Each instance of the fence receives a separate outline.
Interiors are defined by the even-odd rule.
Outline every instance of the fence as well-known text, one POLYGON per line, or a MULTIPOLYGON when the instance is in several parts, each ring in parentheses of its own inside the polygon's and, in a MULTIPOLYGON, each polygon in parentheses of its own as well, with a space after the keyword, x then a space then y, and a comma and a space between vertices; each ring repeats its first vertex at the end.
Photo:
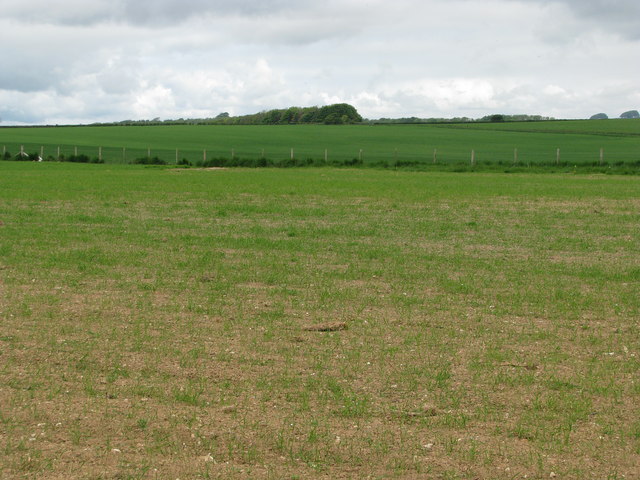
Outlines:
POLYGON ((474 148, 462 145, 441 147, 426 145, 418 149, 413 145, 405 149, 401 147, 371 150, 359 146, 321 149, 300 147, 230 148, 211 147, 200 149, 174 149, 147 147, 148 148, 87 146, 77 145, 50 145, 7 143, 2 146, 2 159, 9 159, 29 155, 52 161, 83 155, 94 161, 115 164, 133 163, 138 159, 157 157, 169 165, 185 162, 196 165, 215 159, 268 159, 273 161, 294 160, 301 162, 312 159, 314 163, 340 164, 357 161, 362 164, 395 166, 425 164, 462 165, 498 164, 508 166, 563 165, 606 165, 637 164, 640 160, 640 149, 632 149, 613 146, 609 148, 586 146, 573 146, 569 148, 541 146, 515 147, 496 145, 474 148))

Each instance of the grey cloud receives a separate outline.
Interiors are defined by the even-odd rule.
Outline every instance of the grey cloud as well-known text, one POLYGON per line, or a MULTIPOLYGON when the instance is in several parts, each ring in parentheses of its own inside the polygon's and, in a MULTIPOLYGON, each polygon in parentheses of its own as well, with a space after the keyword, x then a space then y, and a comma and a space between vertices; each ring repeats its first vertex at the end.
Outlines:
POLYGON ((578 15, 589 20, 596 26, 634 40, 640 40, 640 3, 636 0, 586 0, 581 2, 573 0, 568 2, 571 8, 578 13, 578 15))
POLYGON ((42 69, 41 65, 24 63, 14 63, 12 68, 4 68, 0 69, 0 89, 5 90, 24 92, 33 92, 45 90, 52 84, 60 80, 60 75, 44 75, 42 69))
POLYGON ((352 102, 364 116, 481 116, 498 109, 507 113, 535 113, 560 117, 588 115, 596 104, 609 103, 595 110, 630 110, 640 95, 636 85, 638 49, 630 34, 610 35, 598 22, 612 31, 624 31, 638 18, 636 2, 549 0, 399 0, 327 0, 323 2, 284 0, 0 0, 0 33, 6 67, 0 71, 0 105, 4 122, 118 121, 127 118, 172 118, 209 115, 225 111, 235 114, 251 113, 262 109, 340 101, 352 102))
MULTIPOLYGON (((94 28, 90 29, 49 25, 42 25, 34 27, 0 21, 0 31, 6 37, 2 40, 6 49, 3 56, 3 62, 12 67, 0 69, 0 90, 10 90, 22 92, 32 92, 50 90, 64 93, 67 84, 70 91, 75 89, 75 79, 90 74, 98 74, 107 69, 110 59, 124 51, 135 58, 137 51, 137 41, 140 35, 136 32, 110 27, 94 28)), ((124 70, 124 65, 111 70, 124 70)))
POLYGON ((258 16, 272 16, 285 11, 298 11, 315 3, 309 0, 188 0, 155 0, 151 1, 131 0, 3 0, 3 4, 0 8, 0 15, 5 18, 11 18, 22 22, 67 25, 83 25, 87 26, 111 22, 120 22, 145 26, 176 24, 195 17, 258 16))
POLYGON ((141 24, 152 22, 173 23, 197 16, 203 15, 216 17, 233 15, 238 16, 254 16, 273 15, 286 10, 298 10, 311 2, 306 1, 274 0, 193 0, 186 2, 179 0, 157 0, 149 3, 136 0, 120 0, 121 9, 126 19, 141 24))
POLYGON ((580 20, 586 23, 583 27, 584 31, 598 29, 619 35, 632 40, 640 40, 640 3, 636 0, 509 0, 513 1, 544 5, 564 5, 580 20))
POLYGON ((640 12, 640 4, 635 0, 541 0, 545 3, 563 3, 582 16, 599 19, 606 18, 619 19, 629 19, 635 21, 636 23, 640 22, 639 16, 640 12))
POLYGON ((106 0, 3 0, 0 10, 0 18, 27 25, 32 24, 65 25, 89 25, 104 21, 113 17, 115 3, 106 0))
POLYGON ((22 108, 10 106, 0 107, 0 123, 2 123, 2 119, 6 119, 9 120, 10 124, 29 124, 41 122, 41 118, 37 112, 26 111, 22 108))

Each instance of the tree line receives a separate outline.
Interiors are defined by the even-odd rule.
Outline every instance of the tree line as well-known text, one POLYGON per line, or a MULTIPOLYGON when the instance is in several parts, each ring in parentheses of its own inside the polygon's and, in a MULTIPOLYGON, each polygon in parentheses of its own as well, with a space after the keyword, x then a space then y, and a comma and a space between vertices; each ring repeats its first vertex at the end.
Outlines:
POLYGON ((389 118, 382 118, 375 120, 367 120, 366 123, 381 124, 421 124, 444 123, 472 123, 476 122, 485 123, 516 122, 539 121, 554 120, 554 118, 545 116, 538 115, 518 114, 514 115, 498 114, 494 114, 475 119, 468 117, 440 118, 436 117, 425 118, 415 117, 389 118))
POLYGON ((116 122, 92 124, 96 126, 160 125, 273 125, 316 124, 340 125, 347 124, 420 124, 443 123, 469 123, 526 122, 555 120, 551 117, 537 115, 519 114, 515 115, 497 114, 488 115, 480 118, 461 117, 447 118, 432 117, 426 118, 414 117, 365 119, 360 115, 355 107, 346 103, 341 103, 323 106, 300 107, 292 106, 287 108, 266 110, 247 115, 233 116, 226 112, 222 112, 214 117, 204 118, 184 118, 163 120, 156 118, 149 120, 127 120, 116 122))
POLYGON ((158 118, 151 120, 127 120, 119 122, 95 124, 93 125, 168 125, 187 124, 210 125, 267 125, 300 124, 327 124, 336 125, 361 123, 363 119, 354 106, 344 103, 339 103, 325 106, 299 107, 294 106, 283 109, 274 109, 247 115, 231 116, 226 112, 221 113, 215 117, 200 119, 192 119, 162 120, 158 118))

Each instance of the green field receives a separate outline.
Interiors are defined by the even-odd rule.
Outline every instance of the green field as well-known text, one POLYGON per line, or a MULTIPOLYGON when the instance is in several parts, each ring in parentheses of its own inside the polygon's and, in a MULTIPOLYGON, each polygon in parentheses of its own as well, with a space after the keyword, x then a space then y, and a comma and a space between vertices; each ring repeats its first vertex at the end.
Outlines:
POLYGON ((627 136, 636 137, 640 137, 640 121, 636 120, 622 119, 613 119, 609 120, 568 120, 554 121, 520 122, 477 123, 459 124, 455 125, 455 128, 466 128, 478 130, 549 133, 562 134, 599 135, 621 137, 627 136))
POLYGON ((286 159, 292 157, 302 160, 327 158, 329 162, 362 159, 365 164, 395 165, 415 162, 433 168, 434 158, 438 166, 470 164, 472 149, 476 164, 490 163, 511 166, 516 162, 520 167, 558 162, 558 148, 562 165, 601 164, 600 150, 604 151, 602 160, 606 165, 637 164, 640 160, 640 121, 634 120, 518 122, 498 124, 363 125, 301 125, 249 126, 201 125, 26 128, 0 128, 0 147, 15 155, 23 148, 27 153, 42 152, 44 158, 81 154, 94 158, 100 155, 108 163, 127 163, 150 154, 171 163, 184 159, 194 163, 205 158, 220 157, 286 159))
POLYGON ((372 169, 186 169, 56 163, 0 162, 0 478, 79 479, 249 478, 628 479, 640 477, 640 184, 636 177, 383 171, 372 169), (347 328, 320 332, 326 326, 347 328))

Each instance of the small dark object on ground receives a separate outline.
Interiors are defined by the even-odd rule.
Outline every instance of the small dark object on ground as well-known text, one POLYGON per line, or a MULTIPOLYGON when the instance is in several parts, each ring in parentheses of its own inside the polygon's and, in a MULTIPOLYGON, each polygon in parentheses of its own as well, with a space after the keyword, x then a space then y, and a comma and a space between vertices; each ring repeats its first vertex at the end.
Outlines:
POLYGON ((335 331, 346 330, 347 326, 346 322, 334 322, 332 323, 321 324, 304 327, 303 330, 307 331, 322 332, 331 332, 335 331))

